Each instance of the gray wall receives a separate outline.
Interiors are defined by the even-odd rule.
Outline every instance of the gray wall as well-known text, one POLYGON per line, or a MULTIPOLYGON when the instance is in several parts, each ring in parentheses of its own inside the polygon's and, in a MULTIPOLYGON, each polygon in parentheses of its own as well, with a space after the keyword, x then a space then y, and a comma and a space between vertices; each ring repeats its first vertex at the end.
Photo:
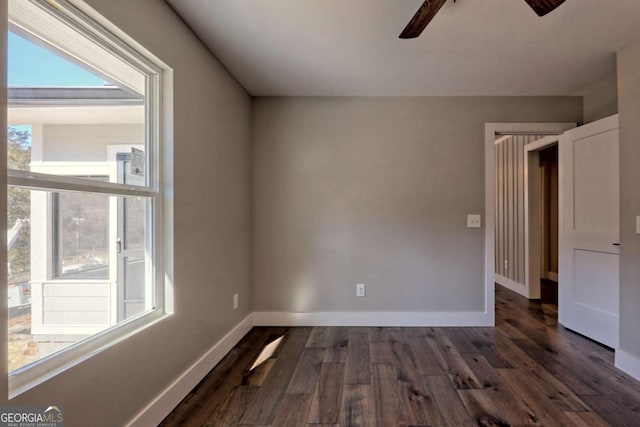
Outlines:
POLYGON ((615 73, 595 83, 590 87, 585 90, 584 95, 584 110, 583 108, 584 123, 589 123, 597 120, 618 113, 618 107, 617 77, 615 73))
POLYGON ((640 359, 640 340, 637 335, 640 325, 640 266, 640 236, 635 233, 635 216, 640 214, 640 142, 640 57, 640 43, 622 49, 618 55, 618 87, 620 130, 620 189, 621 193, 620 230, 620 348, 640 359))
POLYGON ((253 308, 258 311, 334 311, 338 310, 443 311, 480 311, 484 309, 484 234, 482 230, 466 228, 466 214, 484 212, 484 122, 563 122, 580 121, 582 117, 582 98, 556 97, 523 98, 515 97, 491 98, 372 98, 259 98, 254 101, 252 260, 253 308), (358 299, 354 296, 356 283, 367 284, 367 297, 358 299))
MULTIPOLYGON (((64 406, 66 424, 70 426, 114 426, 123 424, 138 412, 249 313, 249 160, 251 100, 243 89, 209 53, 164 2, 155 0, 87 0, 101 13, 174 69, 174 100, 175 232, 174 263, 175 314, 159 323, 95 356, 12 400, 11 405, 32 404, 64 406), (232 311, 232 294, 240 293, 240 310, 232 311)), ((1 197, 0 212, 6 212, 5 198, 1 197)), ((2 351, 2 366, 6 366, 6 351, 2 351)), ((6 396, 6 376, 3 376, 3 396, 6 396)), ((4 311, 0 316, 4 325, 7 317, 4 311)), ((6 13, 4 0, 1 13, 6 13)), ((0 404, 7 405, 4 397, 0 404)))

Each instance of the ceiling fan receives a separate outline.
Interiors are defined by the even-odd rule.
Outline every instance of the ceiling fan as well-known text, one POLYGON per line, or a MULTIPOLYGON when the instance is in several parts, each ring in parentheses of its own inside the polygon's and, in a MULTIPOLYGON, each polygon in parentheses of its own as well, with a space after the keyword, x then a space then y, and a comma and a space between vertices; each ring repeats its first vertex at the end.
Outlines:
MULTIPOLYGON (((446 0, 425 0, 402 32, 399 37, 403 39, 415 38, 418 37, 441 8, 446 2, 446 0)), ((543 16, 551 12, 563 3, 566 0, 524 0, 539 16, 543 16)))

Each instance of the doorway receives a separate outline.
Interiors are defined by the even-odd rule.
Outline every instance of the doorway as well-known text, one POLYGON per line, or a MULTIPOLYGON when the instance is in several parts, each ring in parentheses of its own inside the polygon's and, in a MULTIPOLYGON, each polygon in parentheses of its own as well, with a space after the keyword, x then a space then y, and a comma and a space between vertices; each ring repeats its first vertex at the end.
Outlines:
MULTIPOLYGON (((559 184, 558 279, 561 286, 558 290, 558 321, 565 327, 614 349, 618 346, 619 326, 619 199, 618 115, 615 115, 577 128, 558 129, 555 136, 546 137, 526 145, 527 157, 525 175, 529 183, 525 186, 527 203, 535 203, 536 189, 540 187, 541 178, 533 176, 540 168, 539 151, 560 141, 558 157, 559 184)), ((503 132, 516 127, 521 133, 542 134, 538 129, 552 132, 553 125, 531 125, 487 124, 485 135, 485 208, 487 217, 485 230, 487 310, 495 311, 496 250, 495 246, 496 190, 496 157, 495 142, 503 132)), ((542 210, 527 208, 527 232, 526 254, 527 266, 528 298, 540 298, 540 286, 543 273, 540 268, 542 261, 542 231, 536 224, 541 224, 542 210)), ((556 128, 561 128, 563 124, 555 124, 556 128)))
MULTIPOLYGON (((499 207, 497 183, 498 182, 496 141, 502 137, 509 135, 552 135, 557 140, 557 135, 575 127, 577 123, 486 123, 485 128, 485 214, 486 218, 485 225, 485 288, 486 296, 485 313, 490 324, 495 324, 495 309, 496 269, 498 259, 501 267, 505 262, 497 257, 496 236, 497 231, 496 222, 499 207)), ((528 289, 527 283, 523 284, 517 292, 529 298, 540 298, 540 281, 541 273, 540 269, 533 269, 525 267, 525 280, 531 271, 537 271, 538 275, 537 285, 529 280, 522 281, 533 284, 532 289, 528 289), (534 295, 537 289, 538 294, 534 295)), ((528 258, 529 242, 523 245, 524 259, 528 258)), ((528 168, 528 162, 524 161, 524 168, 528 168)), ((542 258, 541 252, 537 258, 542 258)), ((528 186, 524 186, 525 193, 528 186)), ((527 209, 522 209, 521 211, 527 212, 527 209)), ((531 233, 522 233, 528 235, 531 233)))
POLYGON ((550 136, 538 140, 525 147, 526 165, 525 221, 527 230, 526 245, 527 286, 530 299, 540 299, 544 313, 557 319, 559 294, 558 288, 559 240, 559 140, 559 136, 550 136))
POLYGON ((541 205, 541 226, 540 230, 541 240, 541 289, 541 300, 544 309, 545 304, 555 305, 557 315, 558 293, 558 254, 559 250, 558 233, 559 216, 558 179, 558 146, 556 145, 538 151, 539 156, 541 205))

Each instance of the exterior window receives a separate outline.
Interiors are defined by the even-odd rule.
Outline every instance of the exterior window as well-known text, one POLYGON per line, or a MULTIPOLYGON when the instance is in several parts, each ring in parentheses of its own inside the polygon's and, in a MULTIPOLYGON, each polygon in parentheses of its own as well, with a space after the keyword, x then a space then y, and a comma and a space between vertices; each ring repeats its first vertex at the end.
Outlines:
POLYGON ((9 367, 10 396, 29 388, 51 373, 61 370, 158 319, 166 313, 164 302, 163 213, 163 173, 160 160, 163 147, 160 138, 163 121, 160 101, 167 68, 156 59, 108 31, 110 23, 97 23, 71 4, 34 0, 9 0, 8 99, 8 205, 9 367))
MULTIPOLYGON (((98 279, 109 280, 109 234, 110 210, 108 197, 95 194, 71 193, 54 193, 51 199, 52 213, 51 211, 52 253, 53 263, 52 267, 54 279, 98 279)), ((108 177, 92 178, 106 181, 108 177)))

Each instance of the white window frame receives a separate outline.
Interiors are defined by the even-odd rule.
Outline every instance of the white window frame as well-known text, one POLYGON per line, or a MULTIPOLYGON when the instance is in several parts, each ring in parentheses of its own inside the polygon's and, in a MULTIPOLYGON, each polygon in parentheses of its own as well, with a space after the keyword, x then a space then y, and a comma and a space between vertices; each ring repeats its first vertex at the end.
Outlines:
POLYGON ((147 166, 147 187, 140 187, 109 182, 93 182, 81 178, 7 169, 7 184, 29 189, 56 191, 75 191, 118 196, 140 196, 152 199, 152 218, 151 225, 153 240, 151 247, 153 295, 153 309, 120 323, 81 341, 9 373, 9 398, 13 398, 104 350, 151 326, 172 313, 173 211, 171 190, 173 182, 172 147, 172 70, 165 64, 80 0, 58 0, 54 3, 43 0, 19 0, 30 1, 81 33, 93 42, 130 64, 147 76, 146 90, 145 127, 147 166))

